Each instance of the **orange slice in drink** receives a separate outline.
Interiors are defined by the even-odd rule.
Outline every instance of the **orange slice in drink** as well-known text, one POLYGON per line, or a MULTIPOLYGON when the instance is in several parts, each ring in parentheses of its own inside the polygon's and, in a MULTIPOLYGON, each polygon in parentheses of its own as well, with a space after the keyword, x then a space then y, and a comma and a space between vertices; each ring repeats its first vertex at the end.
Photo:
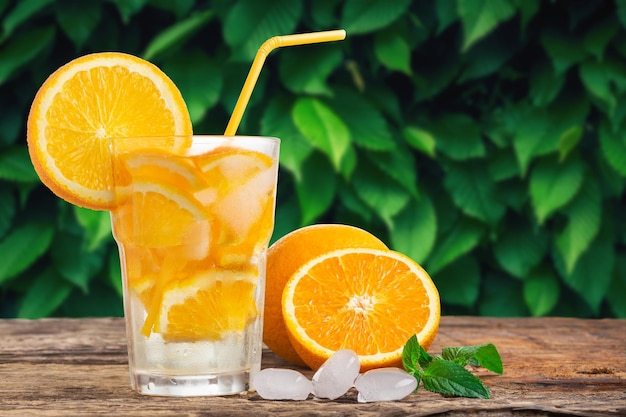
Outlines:
MULTIPOLYGON (((198 260, 207 257, 210 249, 210 220, 201 205, 183 189, 179 188, 176 183, 168 184, 164 179, 157 183, 153 178, 134 178, 131 194, 125 202, 112 212, 114 223, 114 232, 119 240, 136 247, 148 248, 164 255, 176 253, 183 259, 198 260)), ((154 261, 159 265, 159 260, 154 261)))
POLYGON ((187 108, 180 92, 171 80, 155 65, 134 56, 121 53, 107 52, 86 55, 70 62, 57 70, 46 80, 37 93, 30 110, 27 125, 27 141, 32 162, 43 183, 60 197, 74 204, 95 209, 110 209, 116 206, 113 185, 109 137, 138 137, 159 136, 164 138, 146 146, 166 149, 188 147, 187 140, 174 139, 173 135, 188 135, 193 132, 187 108))
POLYGON ((285 287, 282 300, 283 315, 290 339, 300 358, 313 369, 318 369, 336 350, 351 349, 359 356, 362 371, 374 368, 390 366, 401 366, 401 357, 404 344, 415 333, 421 345, 426 349, 430 346, 438 330, 440 315, 439 293, 426 271, 405 255, 389 250, 365 249, 343 249, 324 254, 308 262, 293 275, 285 287))
POLYGON ((250 321, 256 317, 257 313, 255 294, 257 275, 252 272, 244 273, 225 270, 213 270, 198 273, 190 279, 183 282, 175 282, 164 291, 161 312, 159 319, 160 332, 165 340, 179 342, 184 341, 191 342, 199 340, 219 340, 227 332, 242 333, 250 321))
POLYGON ((148 313, 144 328, 144 334, 149 335, 155 325, 160 313, 164 290, 169 286, 188 279, 190 272, 186 265, 202 261, 206 266, 211 248, 211 238, 210 221, 203 207, 184 189, 176 183, 168 183, 166 178, 159 179, 138 177, 133 179, 131 191, 122 204, 112 211, 114 233, 118 241, 125 242, 123 249, 126 253, 125 276, 130 289, 138 295, 148 313))
POLYGON ((213 230, 214 238, 218 243, 217 263, 222 266, 230 266, 245 263, 257 247, 265 246, 270 239, 273 228, 273 216, 275 187, 276 165, 272 158, 260 152, 228 147, 221 147, 207 154, 197 157, 196 162, 203 174, 211 183, 207 190, 199 192, 208 206, 211 214, 216 218, 219 229, 213 230))

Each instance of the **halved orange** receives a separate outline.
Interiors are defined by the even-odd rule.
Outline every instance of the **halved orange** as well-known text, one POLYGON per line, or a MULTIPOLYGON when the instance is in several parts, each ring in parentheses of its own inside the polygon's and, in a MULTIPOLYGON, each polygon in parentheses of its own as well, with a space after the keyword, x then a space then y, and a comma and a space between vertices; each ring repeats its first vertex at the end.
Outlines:
POLYGON ((110 137, 141 137, 158 136, 165 137, 155 146, 176 148, 187 146, 186 140, 175 139, 172 135, 188 135, 192 133, 192 126, 183 97, 172 81, 156 66, 135 56, 114 52, 106 52, 85 55, 66 64, 53 73, 38 90, 31 107, 27 124, 27 141, 32 162, 43 183, 60 197, 74 204, 95 209, 110 209, 115 207, 111 164, 110 137))
POLYGON ((264 342, 272 351, 285 360, 298 365, 305 365, 292 346, 284 322, 281 304, 284 288, 290 277, 299 269, 309 261, 321 255, 335 250, 349 248, 369 248, 385 250, 387 246, 375 236, 363 229, 348 225, 340 224, 317 224, 297 229, 283 236, 270 247, 267 253, 267 270, 264 315, 264 327, 263 338, 264 342))
POLYGON ((440 304, 438 292, 433 282, 424 269, 407 256, 390 250, 365 249, 342 249, 319 256, 306 264, 295 273, 286 284, 282 300, 283 315, 290 339, 297 353, 307 365, 316 371, 336 350, 351 349, 359 356, 362 372, 375 367, 400 366, 403 346, 411 336, 416 334, 421 345, 426 349, 430 346, 438 330, 440 315, 440 304))

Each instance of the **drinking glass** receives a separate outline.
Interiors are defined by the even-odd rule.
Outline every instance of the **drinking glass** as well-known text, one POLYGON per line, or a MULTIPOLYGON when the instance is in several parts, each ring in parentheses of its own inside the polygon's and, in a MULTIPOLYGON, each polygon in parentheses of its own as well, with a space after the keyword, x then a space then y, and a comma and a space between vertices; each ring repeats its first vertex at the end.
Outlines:
POLYGON ((116 138, 111 140, 114 191, 117 203, 111 214, 114 237, 118 245, 122 272, 131 387, 141 394, 173 396, 228 395, 249 390, 254 375, 260 371, 261 360, 266 252, 273 229, 280 139, 266 137, 190 135, 147 138, 116 138))

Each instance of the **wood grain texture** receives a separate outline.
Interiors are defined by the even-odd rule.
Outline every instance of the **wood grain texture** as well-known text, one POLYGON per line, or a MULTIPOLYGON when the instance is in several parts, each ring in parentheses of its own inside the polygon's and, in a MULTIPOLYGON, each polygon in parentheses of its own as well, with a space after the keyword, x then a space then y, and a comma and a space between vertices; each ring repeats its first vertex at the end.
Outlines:
MULTIPOLYGON (((0 416, 78 416, 99 415, 152 416, 237 416, 241 415, 272 416, 497 416, 626 416, 626 320, 586 320, 562 318, 525 318, 443 317, 438 337, 429 352, 438 354, 444 346, 470 345, 490 342, 495 344, 503 358, 505 374, 497 375, 481 370, 476 370, 491 391, 492 400, 448 398, 421 389, 402 401, 358 404, 354 390, 334 401, 308 399, 302 402, 262 400, 256 393, 225 397, 174 398, 141 396, 130 390, 123 319, 86 319, 0 320, 0 416)), ((263 361, 263 367, 289 367, 266 349, 263 361)), ((310 377, 312 371, 299 369, 310 377)))

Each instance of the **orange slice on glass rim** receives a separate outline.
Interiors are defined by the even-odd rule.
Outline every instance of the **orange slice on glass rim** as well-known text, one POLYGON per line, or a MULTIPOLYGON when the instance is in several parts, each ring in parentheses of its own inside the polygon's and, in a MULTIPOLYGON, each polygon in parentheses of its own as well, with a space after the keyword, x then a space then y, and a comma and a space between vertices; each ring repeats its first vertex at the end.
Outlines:
POLYGON ((135 56, 114 52, 87 54, 66 64, 53 73, 40 88, 33 101, 28 118, 27 131, 28 149, 35 169, 44 184, 60 197, 74 204, 94 209, 113 209, 116 205, 111 164, 110 137, 163 137, 156 145, 147 143, 150 147, 178 149, 188 146, 186 140, 176 139, 172 135, 191 135, 192 127, 186 105, 180 92, 173 82, 156 66, 135 56))

